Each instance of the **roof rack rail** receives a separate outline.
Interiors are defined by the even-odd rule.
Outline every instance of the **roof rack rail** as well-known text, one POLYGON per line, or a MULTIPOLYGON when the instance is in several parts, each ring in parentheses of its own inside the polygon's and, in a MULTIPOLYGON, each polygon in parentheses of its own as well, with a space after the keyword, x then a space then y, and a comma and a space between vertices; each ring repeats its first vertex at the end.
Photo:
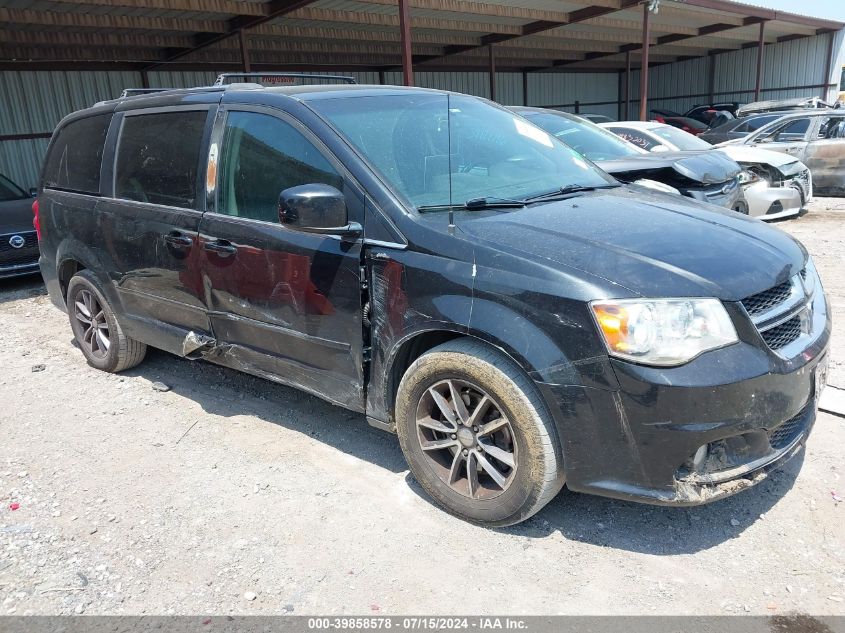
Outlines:
POLYGON ((170 88, 127 88, 122 91, 119 98, 155 93, 169 90, 173 90, 170 88))
POLYGON ((293 79, 313 79, 332 80, 337 82, 353 84, 357 83, 354 77, 339 75, 328 75, 312 73, 276 72, 243 72, 239 73, 225 73, 219 74, 213 86, 221 86, 226 85, 226 80, 235 78, 240 79, 257 78, 261 79, 266 78, 293 79))

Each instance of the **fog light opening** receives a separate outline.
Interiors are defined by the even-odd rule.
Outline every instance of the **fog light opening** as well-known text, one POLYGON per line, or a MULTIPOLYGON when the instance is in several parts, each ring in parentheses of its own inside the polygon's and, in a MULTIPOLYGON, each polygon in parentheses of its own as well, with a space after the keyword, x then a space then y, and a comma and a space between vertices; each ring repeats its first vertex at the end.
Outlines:
POLYGON ((708 455, 708 445, 706 444, 700 447, 695 453, 693 457, 692 464, 692 470, 695 472, 701 472, 703 466, 708 455))

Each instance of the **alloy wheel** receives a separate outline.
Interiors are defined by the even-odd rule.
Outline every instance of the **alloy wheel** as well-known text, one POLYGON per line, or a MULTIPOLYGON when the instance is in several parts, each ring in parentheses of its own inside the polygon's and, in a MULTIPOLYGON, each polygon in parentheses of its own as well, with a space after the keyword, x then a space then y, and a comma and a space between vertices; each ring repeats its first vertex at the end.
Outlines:
POLYGON ((77 295, 74 306, 74 316, 81 327, 82 337, 80 341, 92 356, 102 358, 108 354, 110 343, 108 322, 103 307, 96 296, 90 290, 82 289, 77 295))
POLYGON ((416 423, 420 446, 428 462, 440 479, 458 493, 473 499, 489 499, 501 495, 512 484, 517 468, 517 445, 511 424, 492 397, 473 383, 464 380, 446 379, 433 384, 421 396, 417 406, 416 423))

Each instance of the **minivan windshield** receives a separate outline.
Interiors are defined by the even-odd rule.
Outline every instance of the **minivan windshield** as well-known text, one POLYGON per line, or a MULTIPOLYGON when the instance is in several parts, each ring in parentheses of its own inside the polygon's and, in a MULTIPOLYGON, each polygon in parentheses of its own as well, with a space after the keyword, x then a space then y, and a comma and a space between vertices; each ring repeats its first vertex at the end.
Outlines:
POLYGON ((548 132, 581 154, 593 161, 620 159, 644 155, 645 151, 640 149, 608 131, 589 121, 561 114, 528 111, 520 113, 537 126, 548 132))
POLYGON ((444 208, 480 199, 517 201, 576 185, 580 188, 604 187, 615 184, 614 180, 571 149, 542 130, 510 112, 473 97, 439 93, 410 93, 358 97, 320 98, 309 100, 309 105, 331 122, 341 135, 362 154, 392 188, 415 208, 444 208))

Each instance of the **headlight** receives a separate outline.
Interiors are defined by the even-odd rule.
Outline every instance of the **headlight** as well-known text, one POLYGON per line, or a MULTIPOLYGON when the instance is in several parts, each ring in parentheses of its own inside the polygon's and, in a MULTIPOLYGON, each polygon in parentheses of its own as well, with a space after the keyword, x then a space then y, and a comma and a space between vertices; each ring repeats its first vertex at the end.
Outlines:
POLYGON ((818 274, 813 262, 812 258, 808 256, 807 263, 806 263, 804 275, 802 275, 805 293, 808 296, 812 296, 814 293, 819 282, 818 274))
POLYGON ((646 299, 598 301, 590 304, 610 355, 647 365, 674 366, 688 362, 703 352, 729 345, 738 341, 734 326, 720 301, 713 298, 690 298, 686 299, 646 299))
POLYGON ((760 176, 753 172, 749 170, 743 170, 739 175, 739 181, 741 185, 745 185, 750 184, 757 182, 761 180, 760 176))

